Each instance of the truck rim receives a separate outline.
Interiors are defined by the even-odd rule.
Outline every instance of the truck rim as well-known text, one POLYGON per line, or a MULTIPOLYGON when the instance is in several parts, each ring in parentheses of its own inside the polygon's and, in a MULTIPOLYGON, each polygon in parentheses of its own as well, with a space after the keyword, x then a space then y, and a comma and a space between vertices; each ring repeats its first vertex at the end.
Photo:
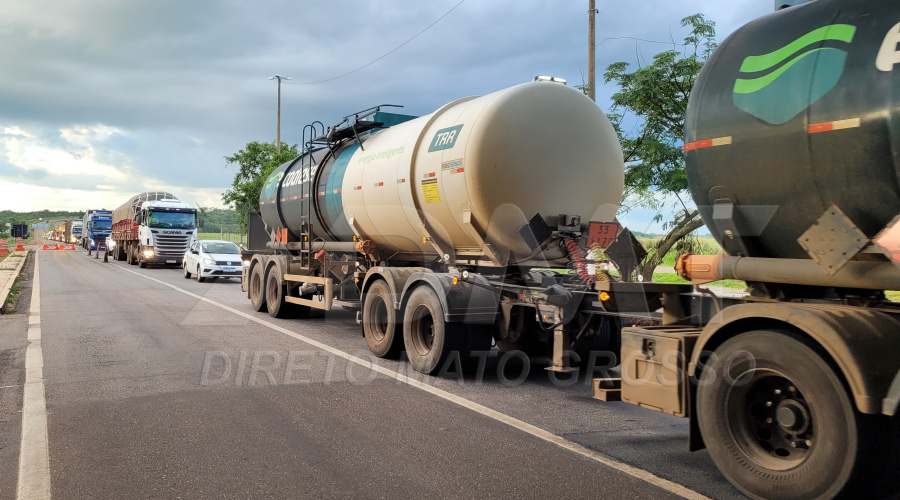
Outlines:
POLYGON ((727 397, 728 423, 736 443, 740 443, 746 455, 765 468, 782 471, 797 467, 807 459, 815 443, 814 411, 797 386, 785 375, 775 370, 747 370, 736 379, 739 383, 732 386, 727 397))
POLYGON ((417 353, 424 356, 430 353, 434 344, 435 332, 435 327, 432 312, 426 305, 420 304, 413 310, 413 320, 411 326, 412 339, 413 347, 417 353))
POLYGON ((261 293, 262 289, 261 278, 260 273, 252 273, 251 277, 250 282, 251 295, 255 297, 259 297, 261 293))

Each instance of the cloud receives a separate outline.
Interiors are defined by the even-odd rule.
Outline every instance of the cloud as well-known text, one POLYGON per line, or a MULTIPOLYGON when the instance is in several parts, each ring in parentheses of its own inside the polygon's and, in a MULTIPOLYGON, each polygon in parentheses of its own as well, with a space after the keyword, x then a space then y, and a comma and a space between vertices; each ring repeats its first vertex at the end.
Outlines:
MULTIPOLYGON (((275 140, 276 85, 266 78, 277 73, 295 78, 282 87, 282 141, 299 144, 303 126, 317 119, 331 125, 352 112, 383 103, 405 104, 404 113, 423 115, 459 97, 484 94, 526 81, 539 74, 560 76, 577 85, 587 65, 587 8, 583 2, 497 0, 492 2, 469 0, 405 46, 376 63, 346 77, 315 85, 302 84, 340 75, 365 65, 406 41, 457 4, 459 0, 388 0, 315 2, 222 0, 217 2, 86 0, 38 0, 8 3, 0 20, 0 59, 4 73, 0 89, 0 181, 30 195, 19 202, 35 208, 82 208, 96 204, 118 205, 137 192, 163 186, 203 205, 214 205, 237 171, 222 159, 254 140, 275 140), (106 201, 119 194, 120 203, 106 201)), ((766 11, 756 0, 740 0, 719 4, 694 0, 650 0, 638 3, 605 3, 597 17, 598 39, 609 36, 635 36, 652 39, 683 38, 680 18, 702 11, 718 22, 721 36, 766 11)), ((612 40, 598 47, 597 72, 613 61, 635 61, 634 43, 612 40)), ((603 108, 615 89, 600 85, 597 100, 603 108)), ((648 58, 661 47, 639 45, 639 51, 648 58)))

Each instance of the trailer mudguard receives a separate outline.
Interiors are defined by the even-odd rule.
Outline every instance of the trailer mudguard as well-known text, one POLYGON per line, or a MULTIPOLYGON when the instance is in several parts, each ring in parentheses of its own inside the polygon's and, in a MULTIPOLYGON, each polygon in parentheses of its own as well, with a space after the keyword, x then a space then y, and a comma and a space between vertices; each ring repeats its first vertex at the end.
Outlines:
POLYGON ((404 290, 408 281, 413 274, 428 273, 433 272, 427 268, 419 267, 400 268, 394 267, 383 267, 379 266, 371 269, 367 274, 363 282, 361 290, 363 297, 374 282, 380 279, 386 282, 392 294, 395 309, 400 309, 401 305, 401 297, 400 293, 404 290))
POLYGON ((727 307, 717 314, 704 329, 691 356, 689 375, 695 375, 704 352, 708 353, 728 339, 741 333, 760 329, 791 330, 802 334, 823 348, 836 364, 849 386, 859 411, 868 414, 881 414, 889 397, 900 389, 890 387, 900 369, 900 332, 900 322, 892 315, 869 308, 822 304, 776 303, 748 303, 727 307))
POLYGON ((895 416, 900 405, 900 371, 899 371, 894 379, 887 396, 884 400, 882 413, 889 416, 895 416))
POLYGON ((443 273, 423 272, 412 274, 408 279, 403 289, 401 306, 405 306, 406 301, 412 289, 418 286, 430 286, 436 291, 444 309, 445 322, 460 322, 470 324, 491 324, 495 322, 497 313, 499 309, 499 292, 495 292, 488 282, 483 276, 471 273, 465 281, 459 279, 457 284, 453 284, 454 275, 443 273))

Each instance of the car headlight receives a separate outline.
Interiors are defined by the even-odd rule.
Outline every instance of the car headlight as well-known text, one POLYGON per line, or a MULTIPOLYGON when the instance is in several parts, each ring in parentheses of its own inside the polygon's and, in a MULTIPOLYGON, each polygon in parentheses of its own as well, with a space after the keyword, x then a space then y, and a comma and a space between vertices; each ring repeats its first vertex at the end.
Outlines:
POLYGON ((207 265, 216 265, 216 261, 213 259, 205 258, 204 260, 203 258, 203 263, 207 265))

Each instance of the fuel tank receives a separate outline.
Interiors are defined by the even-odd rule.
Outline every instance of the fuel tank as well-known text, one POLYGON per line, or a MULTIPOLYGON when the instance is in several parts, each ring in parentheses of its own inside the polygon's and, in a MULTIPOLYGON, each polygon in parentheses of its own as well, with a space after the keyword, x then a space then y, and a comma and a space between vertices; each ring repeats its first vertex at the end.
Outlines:
POLYGON ((729 36, 709 59, 696 82, 687 111, 685 131, 686 168, 692 194, 712 235, 732 254, 740 253, 758 257, 810 258, 797 241, 832 205, 837 205, 870 239, 900 212, 900 70, 900 4, 895 0, 815 0, 758 19, 729 36))
MULTIPOLYGON (((435 253, 446 260, 471 259, 490 252, 495 263, 520 261, 534 254, 517 231, 539 212, 554 228, 559 214, 580 215, 585 226, 589 220, 612 221, 623 194, 624 170, 622 154, 615 131, 603 112, 589 99, 574 89, 552 82, 531 82, 479 97, 464 98, 445 105, 433 113, 378 131, 360 142, 350 139, 332 150, 323 149, 298 158, 278 168, 267 180, 260 198, 261 215, 269 226, 289 230, 293 241, 302 241, 305 220, 309 220, 312 234, 327 241, 352 241, 353 237, 373 241, 383 252, 401 254, 410 259, 433 259, 435 253)), ((557 246, 549 245, 545 255, 564 255, 557 246)))

